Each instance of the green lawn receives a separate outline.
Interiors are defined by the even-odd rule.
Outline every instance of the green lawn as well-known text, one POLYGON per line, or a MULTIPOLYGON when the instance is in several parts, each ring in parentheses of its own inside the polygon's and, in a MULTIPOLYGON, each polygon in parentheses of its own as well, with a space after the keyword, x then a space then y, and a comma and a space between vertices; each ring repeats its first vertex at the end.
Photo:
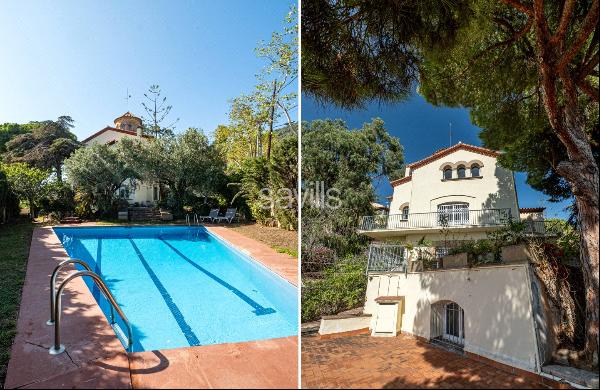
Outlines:
POLYGON ((0 226, 0 388, 3 388, 9 359, 11 345, 16 332, 16 326, 22 288, 25 278, 26 268, 32 233, 35 226, 25 218, 13 223, 0 226))

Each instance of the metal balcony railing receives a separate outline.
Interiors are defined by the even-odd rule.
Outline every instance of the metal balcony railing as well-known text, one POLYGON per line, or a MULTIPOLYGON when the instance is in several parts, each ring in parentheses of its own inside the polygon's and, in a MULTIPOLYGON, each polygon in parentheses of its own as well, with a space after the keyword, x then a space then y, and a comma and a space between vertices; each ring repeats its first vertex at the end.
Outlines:
POLYGON ((368 257, 367 272, 404 272, 406 269, 406 248, 401 245, 396 245, 380 243, 372 243, 369 247, 368 257))
POLYGON ((397 214, 366 216, 361 217, 359 224, 359 231, 390 230, 398 230, 409 229, 455 227, 484 226, 500 226, 508 224, 511 219, 511 211, 508 207, 503 209, 463 210, 422 213, 397 214))

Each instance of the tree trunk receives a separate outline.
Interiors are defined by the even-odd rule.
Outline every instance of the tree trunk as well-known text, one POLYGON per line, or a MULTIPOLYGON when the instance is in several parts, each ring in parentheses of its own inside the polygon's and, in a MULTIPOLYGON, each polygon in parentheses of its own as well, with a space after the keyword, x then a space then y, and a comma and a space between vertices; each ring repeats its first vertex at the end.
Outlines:
MULTIPOLYGON (((599 309, 598 298, 599 278, 598 274, 599 270, 598 244, 599 236, 599 226, 598 207, 590 204, 586 201, 580 198, 576 198, 577 205, 580 217, 579 219, 581 236, 581 252, 580 257, 586 291, 586 305, 585 312, 586 324, 585 347, 585 353, 594 365, 598 365, 599 333, 599 309)), ((596 175, 596 184, 598 179, 596 175)))
POLYGON ((574 78, 567 67, 561 69, 559 65, 562 57, 561 47, 552 43, 549 31, 540 2, 536 2, 534 6, 537 64, 540 77, 544 107, 551 127, 567 151, 568 160, 560 163, 556 168, 557 172, 569 182, 579 211, 579 228, 581 236, 580 257, 586 292, 586 317, 585 354, 590 363, 597 365, 599 344, 598 333, 598 267, 599 261, 598 244, 599 168, 594 158, 589 138, 584 129, 582 110, 579 105, 578 92, 575 85, 574 78))
POLYGON ((599 171, 597 163, 594 158, 591 147, 582 126, 581 119, 574 101, 567 101, 564 108, 555 113, 557 118, 566 118, 557 122, 558 128, 557 134, 567 149, 569 160, 559 163, 556 171, 569 182, 574 195, 578 211, 579 229, 581 237, 580 252, 580 259, 586 292, 585 326, 586 330, 584 353, 591 364, 598 365, 599 337, 599 319, 598 315, 599 281, 598 271, 599 267, 599 218, 598 214, 599 206, 599 171))
POLYGON ((598 302, 599 294, 599 250, 598 246, 599 234, 599 168, 593 154, 589 139, 584 129, 583 116, 579 107, 577 92, 573 80, 566 71, 560 74, 566 97, 562 114, 564 121, 563 134, 559 135, 566 147, 570 162, 564 167, 560 166, 560 172, 570 182, 578 209, 579 227, 581 236, 580 257, 586 291, 586 316, 585 355, 593 365, 598 365, 599 335, 599 306, 598 302))
POLYGON ((55 168, 56 172, 57 180, 59 183, 62 183, 62 164, 60 163, 58 163, 55 168))
POLYGON ((29 211, 30 219, 33 220, 35 219, 35 207, 34 203, 32 199, 30 199, 28 200, 29 204, 29 211))
POLYGON ((293 131, 292 121, 289 113, 287 109, 279 102, 278 101, 278 106, 283 110, 287 118, 288 124, 290 131, 293 131))
POLYGON ((270 161, 271 149, 274 120, 275 107, 276 101, 275 103, 277 88, 277 84, 276 80, 274 80, 273 85, 273 91, 271 103, 271 109, 270 116, 269 129, 267 145, 267 160, 270 161))
POLYGON ((565 110, 567 119, 563 129, 572 142, 565 142, 569 160, 560 163, 557 168, 558 173, 568 181, 574 195, 578 211, 579 231, 581 236, 580 253, 580 259, 586 292, 585 326, 586 330, 584 351, 587 358, 593 365, 598 365, 599 335, 599 306, 598 302, 599 296, 599 249, 598 245, 599 237, 599 191, 598 187, 599 179, 599 170, 582 128, 578 124, 578 120, 572 116, 572 107, 565 110))

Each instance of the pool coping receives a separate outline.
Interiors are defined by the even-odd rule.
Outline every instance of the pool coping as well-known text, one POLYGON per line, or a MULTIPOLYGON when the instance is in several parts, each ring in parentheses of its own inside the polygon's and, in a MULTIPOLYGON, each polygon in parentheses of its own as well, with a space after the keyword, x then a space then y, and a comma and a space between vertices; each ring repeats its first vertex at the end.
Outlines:
MULTIPOLYGON (((66 287, 63 300, 64 314, 62 325, 62 338, 68 352, 57 356, 48 355, 48 349, 52 342, 52 327, 45 325, 48 316, 49 276, 55 266, 69 257, 52 229, 54 226, 34 228, 30 249, 17 326, 17 333, 12 346, 5 387, 52 388, 94 387, 99 388, 165 387, 217 387, 298 388, 298 336, 282 338, 144 352, 126 353, 86 285, 81 278, 75 279, 66 287)), ((224 227, 214 226, 207 229, 270 270, 293 284, 298 285, 290 265, 297 260, 224 227), (279 267, 276 261, 280 257, 285 259, 279 267)), ((58 225, 57 227, 108 226, 87 223, 72 225, 58 225)))

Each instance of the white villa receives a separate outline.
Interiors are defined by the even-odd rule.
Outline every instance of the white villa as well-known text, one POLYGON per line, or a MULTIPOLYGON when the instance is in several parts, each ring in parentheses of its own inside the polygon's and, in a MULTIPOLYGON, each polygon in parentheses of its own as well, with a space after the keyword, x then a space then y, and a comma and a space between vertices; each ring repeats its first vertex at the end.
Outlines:
MULTIPOLYGON (((127 137, 136 139, 147 140, 153 137, 143 134, 142 120, 129 112, 127 112, 114 120, 114 127, 108 126, 91 135, 81 142, 87 146, 97 143, 111 145, 116 144, 119 140, 127 137)), ((153 205, 160 200, 159 184, 155 183, 149 183, 137 182, 134 187, 129 180, 119 190, 119 197, 125 199, 131 204, 137 204, 141 206, 149 206, 153 205)))
POLYGON ((497 161, 499 152, 480 147, 460 143, 438 151, 426 158, 408 165, 405 177, 391 183, 394 189, 388 213, 362 217, 359 224, 359 233, 376 239, 370 246, 367 271, 368 281, 363 316, 336 320, 322 319, 320 334, 369 329, 372 336, 395 336, 399 333, 411 334, 421 339, 446 345, 478 359, 487 359, 538 374, 542 365, 549 357, 553 349, 547 302, 541 285, 530 268, 525 249, 515 247, 502 248, 502 262, 493 261, 474 267, 469 266, 467 254, 447 256, 449 243, 486 238, 486 234, 504 226, 511 220, 527 219, 532 233, 543 233, 543 208, 520 209, 512 172, 500 166, 497 161), (431 260, 428 267, 424 265, 424 258, 431 260))
POLYGON ((480 239, 486 237, 486 233, 503 226, 511 219, 516 220, 524 219, 543 221, 543 208, 534 208, 520 209, 512 172, 500 166, 497 161, 498 152, 480 147, 459 143, 451 147, 440 150, 426 158, 406 166, 406 177, 390 182, 394 189, 388 214, 384 216, 368 216, 361 219, 359 231, 377 240, 392 240, 416 245, 423 238, 432 242, 439 258, 448 252, 443 243, 448 240, 440 230, 445 227, 453 241, 480 239))

